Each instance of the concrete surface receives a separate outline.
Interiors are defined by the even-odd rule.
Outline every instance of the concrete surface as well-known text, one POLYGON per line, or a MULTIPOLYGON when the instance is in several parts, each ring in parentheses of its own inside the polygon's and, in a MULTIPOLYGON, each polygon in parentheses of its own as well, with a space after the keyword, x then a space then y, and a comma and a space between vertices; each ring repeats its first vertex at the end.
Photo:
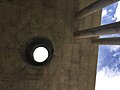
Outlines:
POLYGON ((78 20, 76 20, 75 16, 75 12, 83 8, 96 0, 0 0, 0 56, 0 90, 94 90, 96 70, 97 56, 98 47, 92 44, 90 39, 77 39, 73 38, 73 32, 75 31, 84 29, 96 26, 98 26, 100 22, 100 12, 97 12, 85 18, 78 20), (51 63, 45 66, 39 67, 32 66, 24 62, 20 55, 19 51, 22 47, 23 43, 29 38, 27 37, 33 37, 37 35, 48 37, 52 41, 54 45, 54 49, 55 49, 53 58, 51 61, 51 63))

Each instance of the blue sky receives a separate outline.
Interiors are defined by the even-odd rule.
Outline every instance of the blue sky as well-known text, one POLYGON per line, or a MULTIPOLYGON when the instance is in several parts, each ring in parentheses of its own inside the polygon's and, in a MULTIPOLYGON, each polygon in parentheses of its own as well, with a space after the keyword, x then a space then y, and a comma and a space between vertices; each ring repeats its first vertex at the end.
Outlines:
MULTIPOLYGON (((119 86, 120 80, 120 45, 101 45, 99 46, 98 59, 97 71, 96 78, 96 85, 95 90, 120 90, 120 84, 119 86)), ((108 6, 104 8, 103 7, 101 18, 102 18, 101 21, 101 25, 112 23, 120 21, 120 2, 113 4, 108 6)), ((101 36, 100 38, 116 37, 120 37, 120 34, 115 34, 111 35, 101 36)))

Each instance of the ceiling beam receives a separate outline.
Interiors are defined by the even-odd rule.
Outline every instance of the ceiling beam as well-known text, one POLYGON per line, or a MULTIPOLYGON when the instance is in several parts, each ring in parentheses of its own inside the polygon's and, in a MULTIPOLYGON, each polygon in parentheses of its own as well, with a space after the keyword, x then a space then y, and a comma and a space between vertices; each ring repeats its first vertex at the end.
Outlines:
POLYGON ((104 8, 104 7, 116 2, 120 0, 98 0, 94 2, 88 6, 79 11, 75 13, 75 16, 79 18, 82 18, 90 14, 91 14, 96 11, 100 9, 104 8))
POLYGON ((112 38, 104 38, 96 39, 92 39, 92 43, 94 44, 101 45, 120 45, 120 37, 114 37, 112 38))
POLYGON ((103 35, 116 34, 120 33, 120 22, 116 22, 118 23, 114 23, 106 25, 101 26, 88 29, 86 29, 79 31, 74 32, 73 35, 75 38, 83 38, 94 37, 103 35))

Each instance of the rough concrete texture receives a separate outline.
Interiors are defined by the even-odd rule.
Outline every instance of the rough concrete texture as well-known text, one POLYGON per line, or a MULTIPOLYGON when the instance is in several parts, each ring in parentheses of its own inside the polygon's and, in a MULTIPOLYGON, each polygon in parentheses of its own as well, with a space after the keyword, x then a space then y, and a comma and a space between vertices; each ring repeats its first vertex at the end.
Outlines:
POLYGON ((74 31, 92 27, 94 26, 98 26, 100 21, 100 12, 97 12, 83 19, 79 20, 75 18, 75 12, 83 8, 96 0, 0 0, 0 42, 1 40, 0 47, 0 90, 94 90, 95 80, 96 67, 97 57, 97 49, 98 47, 92 44, 90 39, 75 39, 72 35, 74 31), (20 55, 19 51, 22 47, 23 42, 27 40, 28 38, 37 35, 44 36, 49 38, 53 42, 55 51, 54 50, 54 55, 51 63, 45 66, 39 67, 32 66, 24 62, 20 55))

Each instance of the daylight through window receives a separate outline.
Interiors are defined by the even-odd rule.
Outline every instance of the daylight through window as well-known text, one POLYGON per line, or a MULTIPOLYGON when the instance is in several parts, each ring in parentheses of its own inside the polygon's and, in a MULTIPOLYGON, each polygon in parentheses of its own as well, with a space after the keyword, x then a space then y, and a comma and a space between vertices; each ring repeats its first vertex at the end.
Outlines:
MULTIPOLYGON (((120 45, 101 45, 99 46, 98 57, 97 71, 96 78, 96 85, 95 90, 120 90, 119 81, 120 83, 120 45)), ((110 23, 114 23, 120 21, 120 2, 116 2, 118 3, 115 3, 104 8, 103 8, 102 12, 102 16, 101 25, 109 24, 110 23)), ((100 36, 100 38, 116 37, 120 37, 120 34, 111 34, 113 35, 100 36)))

